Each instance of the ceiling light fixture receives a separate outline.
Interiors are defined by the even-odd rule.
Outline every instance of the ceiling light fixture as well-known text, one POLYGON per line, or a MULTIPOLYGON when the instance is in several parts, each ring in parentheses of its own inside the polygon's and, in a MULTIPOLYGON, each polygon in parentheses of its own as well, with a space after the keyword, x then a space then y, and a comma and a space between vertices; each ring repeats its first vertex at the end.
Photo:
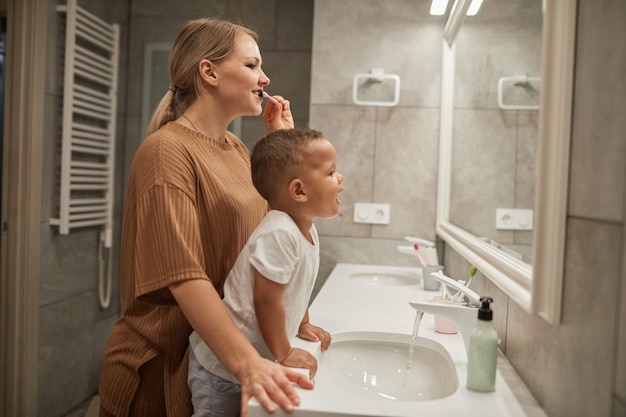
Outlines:
POLYGON ((472 1, 468 9, 466 14, 469 16, 475 16, 478 12, 482 4, 483 0, 472 0, 472 1))
POLYGON ((436 16, 444 15, 447 9, 448 5, 448 0, 432 0, 431 6, 430 9, 430 15, 438 15, 436 16))

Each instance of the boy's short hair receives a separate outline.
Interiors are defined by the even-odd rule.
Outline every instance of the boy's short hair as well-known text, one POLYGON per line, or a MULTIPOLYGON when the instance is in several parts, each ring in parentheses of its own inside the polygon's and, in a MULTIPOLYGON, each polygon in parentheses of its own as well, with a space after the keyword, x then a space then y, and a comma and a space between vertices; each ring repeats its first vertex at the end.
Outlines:
POLYGON ((280 187, 285 186, 297 175, 298 169, 306 156, 309 142, 325 138, 321 132, 313 129, 305 128, 293 128, 274 131, 262 137, 253 147, 251 157, 251 170, 253 184, 261 195, 271 204, 274 200, 280 187))

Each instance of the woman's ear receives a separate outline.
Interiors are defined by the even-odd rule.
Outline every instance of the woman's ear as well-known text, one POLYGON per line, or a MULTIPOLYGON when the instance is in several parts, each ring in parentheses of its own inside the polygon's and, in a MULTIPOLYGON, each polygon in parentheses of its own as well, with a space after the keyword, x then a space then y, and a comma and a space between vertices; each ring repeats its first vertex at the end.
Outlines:
POLYGON ((198 70, 200 75, 203 80, 211 85, 217 85, 217 77, 216 68, 214 64, 210 60, 206 59, 202 59, 198 65, 198 70))
POLYGON ((289 195, 291 199, 297 202, 304 202, 308 201, 308 197, 304 188, 304 185, 301 179, 296 178, 292 180, 289 184, 289 195))

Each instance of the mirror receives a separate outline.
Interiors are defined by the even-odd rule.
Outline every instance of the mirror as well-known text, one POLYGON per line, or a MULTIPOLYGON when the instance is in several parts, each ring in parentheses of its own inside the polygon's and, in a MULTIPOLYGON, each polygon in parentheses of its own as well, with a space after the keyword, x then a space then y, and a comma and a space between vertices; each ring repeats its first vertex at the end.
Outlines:
POLYGON ((538 314, 552 324, 560 321, 567 192, 574 54, 576 6, 570 2, 543 1, 543 23, 535 21, 539 12, 530 10, 530 5, 542 4, 537 0, 518 0, 523 10, 514 10, 511 2, 493 2, 505 7, 504 12, 496 17, 488 4, 483 4, 485 15, 462 28, 469 21, 465 16, 470 0, 456 0, 444 30, 437 233, 456 251, 479 269, 514 301, 527 311, 538 314), (495 229, 495 208, 521 208, 533 208, 533 231, 500 231, 495 229), (481 29, 478 25, 504 26, 504 19, 520 18, 512 33, 501 33, 497 43, 478 45, 489 41, 483 34, 494 31, 481 29), (523 41, 529 48, 517 50, 514 58, 506 39, 508 35, 524 37, 523 41), (490 160, 499 164, 507 171, 496 171, 484 165, 490 160), (499 249, 494 243, 504 239, 514 251, 499 249), (500 95, 498 89, 499 78, 512 78, 529 76, 525 79, 505 80, 500 95), (524 162, 515 157, 523 152, 537 156, 524 162), (488 79, 477 78, 477 74, 488 74, 488 79), (483 143, 471 142, 472 138, 479 138, 483 143), (482 118, 486 125, 474 124, 482 118), (504 151, 508 158, 493 150, 504 151), (475 180, 465 186, 468 177, 475 180), (484 58, 483 50, 491 54, 484 58), (533 45, 542 52, 532 50, 533 45), (477 106, 483 114, 476 113, 477 106))
POLYGON ((541 0, 514 0, 506 2, 485 1, 476 16, 467 16, 455 39, 455 75, 451 159, 450 222, 502 250, 507 254, 531 264, 532 238, 532 212, 534 205, 535 161, 538 131, 542 14, 541 0))

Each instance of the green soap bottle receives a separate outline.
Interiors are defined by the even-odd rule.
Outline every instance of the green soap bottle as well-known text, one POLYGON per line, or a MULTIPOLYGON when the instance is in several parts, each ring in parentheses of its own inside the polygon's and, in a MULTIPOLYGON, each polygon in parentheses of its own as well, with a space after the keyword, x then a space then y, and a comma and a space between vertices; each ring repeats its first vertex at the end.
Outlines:
POLYGON ((480 297, 481 305, 478 312, 478 319, 475 327, 470 334, 468 353, 468 361, 467 382, 466 387, 470 390, 480 392, 493 392, 495 389, 496 365, 497 360, 498 340, 492 321, 493 312, 490 307, 490 303, 494 300, 489 297, 480 297))

